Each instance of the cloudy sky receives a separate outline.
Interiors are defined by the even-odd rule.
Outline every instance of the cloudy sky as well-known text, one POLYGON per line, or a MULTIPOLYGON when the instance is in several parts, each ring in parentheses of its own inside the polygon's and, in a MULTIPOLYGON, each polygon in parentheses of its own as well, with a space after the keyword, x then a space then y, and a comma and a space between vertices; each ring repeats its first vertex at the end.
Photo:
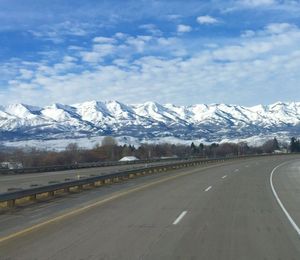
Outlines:
POLYGON ((140 103, 146 101, 184 105, 200 103, 227 103, 244 105, 269 104, 278 101, 300 101, 300 0, 213 0, 209 1, 177 0, 132 0, 87 0, 83 1, 65 0, 0 0, 0 105, 19 102, 41 106, 57 103, 71 104, 91 100, 118 100, 125 103, 140 103))

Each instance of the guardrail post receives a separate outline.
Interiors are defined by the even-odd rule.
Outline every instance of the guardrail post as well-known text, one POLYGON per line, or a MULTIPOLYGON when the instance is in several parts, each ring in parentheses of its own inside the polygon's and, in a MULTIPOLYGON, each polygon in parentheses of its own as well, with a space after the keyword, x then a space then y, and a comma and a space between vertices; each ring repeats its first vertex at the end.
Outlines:
POLYGON ((14 199, 12 200, 7 201, 7 207, 9 208, 13 208, 15 205, 15 200, 14 199))
POLYGON ((111 181, 111 179, 105 179, 104 182, 105 184, 109 184, 111 181))
POLYGON ((29 200, 31 201, 35 201, 37 199, 36 194, 29 196, 29 200))
POLYGON ((55 196, 54 195, 54 191, 49 191, 47 195, 49 197, 55 196))
POLYGON ((97 187, 98 186, 101 186, 103 183, 103 181, 99 180, 100 181, 97 181, 93 184, 97 187))

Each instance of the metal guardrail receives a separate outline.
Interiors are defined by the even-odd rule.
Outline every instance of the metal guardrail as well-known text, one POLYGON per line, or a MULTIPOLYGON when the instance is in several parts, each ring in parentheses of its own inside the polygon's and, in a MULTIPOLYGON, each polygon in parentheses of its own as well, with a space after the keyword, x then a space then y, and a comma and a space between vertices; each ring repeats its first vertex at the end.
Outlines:
POLYGON ((151 163, 155 162, 176 161, 185 159, 187 158, 170 158, 168 159, 158 159, 144 160, 128 161, 122 162, 116 161, 98 162, 86 163, 82 163, 67 165, 58 165, 39 167, 22 168, 18 169, 0 169, 0 175, 19 174, 33 173, 44 172, 57 171, 70 170, 88 168, 102 167, 115 166, 127 165, 136 164, 151 163))
POLYGON ((111 183, 132 178, 137 176, 150 174, 160 172, 186 167, 195 166, 202 164, 206 164, 216 162, 222 162, 230 160, 243 159, 257 157, 272 156, 270 155, 249 155, 251 156, 229 157, 203 160, 195 159, 188 160, 175 163, 163 164, 121 171, 116 173, 98 176, 90 177, 83 179, 66 181, 62 183, 58 183, 26 189, 18 191, 8 192, 0 194, 0 203, 7 203, 6 207, 14 207, 17 200, 28 198, 31 200, 36 200, 38 194, 47 194, 47 197, 54 196, 56 191, 70 192, 70 189, 75 188, 79 190, 83 189, 85 185, 94 186, 100 186, 107 183, 111 183))
POLYGON ((219 162, 227 160, 237 159, 236 157, 234 158, 224 158, 204 160, 189 160, 182 162, 173 163, 139 168, 130 170, 127 170, 111 174, 99 176, 90 177, 83 179, 66 181, 62 183, 58 183, 26 189, 18 191, 8 192, 0 194, 0 203, 7 203, 6 207, 11 207, 15 206, 17 200, 27 198, 30 200, 36 200, 38 194, 46 194, 47 197, 54 196, 56 191, 70 192, 70 189, 75 188, 79 190, 83 189, 85 185, 92 186, 99 186, 108 183, 113 183, 118 181, 132 178, 137 176, 144 175, 166 171, 176 169, 210 163, 215 162, 219 162))

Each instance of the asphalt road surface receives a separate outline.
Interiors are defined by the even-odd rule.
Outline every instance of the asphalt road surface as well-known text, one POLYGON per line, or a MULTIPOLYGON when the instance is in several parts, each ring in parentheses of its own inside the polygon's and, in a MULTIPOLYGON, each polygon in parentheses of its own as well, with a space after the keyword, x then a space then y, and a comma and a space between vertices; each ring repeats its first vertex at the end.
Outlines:
POLYGON ((0 193, 4 193, 11 189, 24 189, 32 187, 31 185, 39 185, 37 186, 47 185, 52 182, 63 182, 67 179, 73 179, 75 180, 81 178, 89 177, 92 175, 102 175, 114 173, 123 170, 128 170, 148 166, 162 164, 168 164, 172 162, 153 162, 155 163, 141 164, 133 164, 113 166, 78 169, 62 171, 58 171, 37 173, 26 174, 4 175, 0 175, 0 193))
POLYGON ((196 259, 279 260, 300 259, 300 236, 296 228, 300 226, 300 160, 290 156, 278 156, 265 158, 249 159, 216 165, 180 170, 136 179, 120 184, 100 188, 45 203, 36 204, 24 209, 19 209, 0 215, 0 259, 24 259, 28 260, 59 259, 196 259), (280 206, 278 199, 286 211, 280 206), (291 225, 292 220, 296 226, 291 225))

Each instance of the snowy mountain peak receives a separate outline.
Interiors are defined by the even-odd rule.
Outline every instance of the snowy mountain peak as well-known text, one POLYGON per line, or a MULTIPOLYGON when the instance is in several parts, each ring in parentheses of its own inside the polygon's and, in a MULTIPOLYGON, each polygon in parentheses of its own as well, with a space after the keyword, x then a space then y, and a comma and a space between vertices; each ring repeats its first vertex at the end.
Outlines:
POLYGON ((12 138, 16 139, 29 138, 52 138, 75 137, 99 135, 123 135, 141 138, 146 137, 173 136, 184 139, 195 138, 203 138, 207 140, 217 140, 235 138, 246 138, 251 136, 282 132, 292 135, 300 134, 300 102, 279 102, 269 105, 260 105, 249 107, 227 104, 197 104, 189 106, 178 106, 171 104, 164 105, 151 101, 140 104, 132 105, 124 104, 116 100, 104 101, 105 102, 95 100, 71 105, 67 105, 56 103, 43 108, 20 104, 14 104, 0 107, 0 131, 2 140, 12 138))
POLYGON ((5 107, 1 107, 3 108, 1 110, 13 116, 15 116, 21 118, 31 118, 36 116, 37 113, 38 115, 41 109, 39 107, 31 106, 23 104, 12 104, 5 107))

